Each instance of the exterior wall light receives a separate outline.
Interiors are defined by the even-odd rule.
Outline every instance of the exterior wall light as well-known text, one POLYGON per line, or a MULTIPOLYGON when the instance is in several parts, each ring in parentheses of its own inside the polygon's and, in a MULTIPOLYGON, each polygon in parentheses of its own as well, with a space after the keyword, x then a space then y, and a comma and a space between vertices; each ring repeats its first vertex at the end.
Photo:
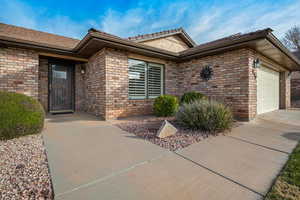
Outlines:
POLYGON ((259 58, 256 58, 253 62, 253 67, 256 68, 260 68, 261 66, 261 62, 259 58))
POLYGON ((81 65, 81 69, 80 70, 81 74, 85 74, 86 73, 86 69, 84 65, 81 65))

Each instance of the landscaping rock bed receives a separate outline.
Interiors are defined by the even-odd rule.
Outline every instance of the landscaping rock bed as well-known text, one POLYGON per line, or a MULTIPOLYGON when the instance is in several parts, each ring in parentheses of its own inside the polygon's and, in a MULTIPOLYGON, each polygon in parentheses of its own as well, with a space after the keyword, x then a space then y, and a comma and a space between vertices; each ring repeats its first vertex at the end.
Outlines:
POLYGON ((204 132, 197 130, 192 130, 185 128, 181 126, 176 122, 174 118, 163 118, 149 117, 146 119, 140 119, 126 120, 126 122, 116 123, 115 125, 127 132, 135 134, 136 136, 147 140, 164 148, 174 151, 184 148, 192 144, 200 141, 210 136, 215 136, 219 134, 217 133, 215 134, 204 132), (166 119, 174 126, 178 129, 177 133, 173 136, 165 138, 158 138, 156 135, 162 123, 166 119))
POLYGON ((48 164, 43 143, 42 136, 40 135, 31 135, 9 140, 5 141, 0 141, 0 200, 23 199, 36 199, 40 200, 49 199, 53 199, 52 188, 50 176, 48 169, 48 164))

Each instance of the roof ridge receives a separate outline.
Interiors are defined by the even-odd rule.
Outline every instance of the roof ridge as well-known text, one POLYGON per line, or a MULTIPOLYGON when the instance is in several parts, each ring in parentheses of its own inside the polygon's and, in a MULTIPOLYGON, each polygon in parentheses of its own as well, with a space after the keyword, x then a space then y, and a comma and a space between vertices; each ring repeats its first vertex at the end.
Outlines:
POLYGON ((78 39, 66 36, 56 34, 47 32, 45 31, 38 30, 30 28, 28 28, 20 26, 8 24, 1 22, 0 21, 0 25, 10 26, 11 27, 23 29, 30 31, 32 31, 44 34, 48 34, 50 35, 62 37, 78 41, 80 41, 80 39, 78 39))
POLYGON ((96 32, 101 33, 109 36, 116 37, 122 39, 124 39, 116 35, 108 33, 98 29, 92 28, 91 27, 88 31, 89 33, 94 32, 98 33, 96 32))
POLYGON ((176 28, 165 30, 160 31, 156 32, 143 34, 139 34, 135 36, 131 36, 124 39, 132 40, 145 39, 145 37, 152 36, 159 36, 164 34, 173 33, 178 33, 183 31, 184 29, 181 27, 177 27, 179 28, 176 28))

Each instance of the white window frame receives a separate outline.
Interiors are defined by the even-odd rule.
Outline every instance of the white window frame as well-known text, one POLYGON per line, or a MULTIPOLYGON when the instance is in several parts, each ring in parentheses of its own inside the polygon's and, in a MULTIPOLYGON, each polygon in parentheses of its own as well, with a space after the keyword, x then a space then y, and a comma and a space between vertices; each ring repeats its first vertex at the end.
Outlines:
MULTIPOLYGON (((138 97, 130 96, 129 92, 129 88, 128 89, 128 98, 131 100, 138 100, 149 99, 153 99, 157 97, 159 96, 151 96, 149 95, 148 86, 148 79, 149 73, 148 75, 149 64, 152 66, 156 67, 160 67, 161 69, 161 86, 160 84, 161 90, 161 94, 159 95, 163 95, 164 94, 165 78, 165 66, 162 64, 157 63, 149 62, 143 60, 133 59, 129 58, 131 59, 128 59, 128 64, 129 62, 128 69, 128 76, 129 77, 130 60, 140 61, 145 63, 145 96, 143 97, 138 97)), ((129 83, 130 79, 128 78, 128 86, 129 86, 129 83)))

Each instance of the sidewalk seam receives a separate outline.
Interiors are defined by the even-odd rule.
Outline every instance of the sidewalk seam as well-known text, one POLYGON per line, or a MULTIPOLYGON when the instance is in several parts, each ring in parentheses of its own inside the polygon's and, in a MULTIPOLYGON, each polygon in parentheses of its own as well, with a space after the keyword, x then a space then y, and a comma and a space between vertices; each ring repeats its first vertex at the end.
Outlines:
POLYGON ((193 163, 194 164, 200 167, 209 171, 214 174, 219 176, 235 184, 240 186, 241 187, 242 187, 258 195, 263 197, 265 195, 263 194, 262 194, 238 182, 215 171, 201 164, 194 161, 189 158, 184 156, 177 152, 173 152, 173 153, 186 160, 193 163))
POLYGON ((95 180, 85 184, 80 185, 74 188, 64 192, 55 195, 56 198, 73 192, 81 189, 89 187, 98 183, 100 183, 109 179, 125 173, 138 167, 152 162, 161 158, 167 154, 168 153, 172 153, 169 151, 163 153, 158 156, 151 159, 140 162, 132 165, 126 168, 113 172, 110 174, 100 178, 96 179, 95 180))
POLYGON ((263 145, 252 142, 251 142, 247 140, 232 136, 227 135, 227 137, 243 142, 257 146, 270 150, 278 152, 289 155, 291 153, 287 152, 277 149, 263 145))

